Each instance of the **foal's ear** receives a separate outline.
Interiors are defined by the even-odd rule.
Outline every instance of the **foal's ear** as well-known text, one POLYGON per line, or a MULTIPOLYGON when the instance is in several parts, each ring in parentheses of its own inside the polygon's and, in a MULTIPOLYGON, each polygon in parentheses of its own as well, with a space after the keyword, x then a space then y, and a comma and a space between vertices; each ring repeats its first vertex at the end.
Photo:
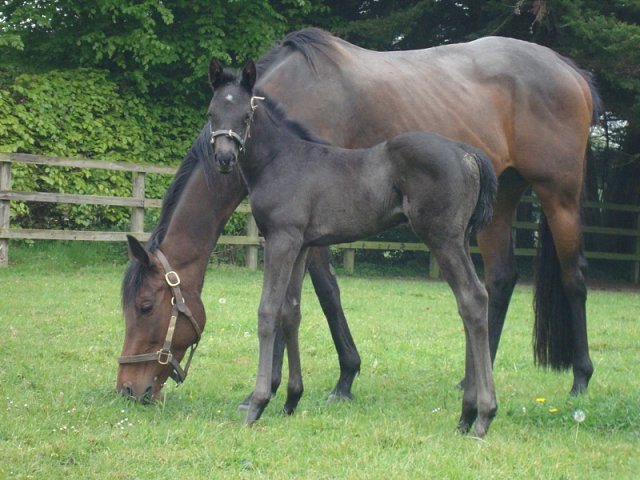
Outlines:
POLYGON ((250 59, 245 66, 242 72, 242 76, 241 85, 250 91, 252 90, 256 80, 256 68, 255 63, 250 59))
POLYGON ((221 78, 223 70, 221 63, 217 59, 213 58, 210 60, 208 77, 210 86, 213 90, 219 86, 219 82, 221 78))
POLYGON ((142 264, 147 267, 151 266, 151 261, 148 253, 144 246, 134 237, 130 235, 127 235, 128 247, 128 254, 130 260, 138 260, 142 264))

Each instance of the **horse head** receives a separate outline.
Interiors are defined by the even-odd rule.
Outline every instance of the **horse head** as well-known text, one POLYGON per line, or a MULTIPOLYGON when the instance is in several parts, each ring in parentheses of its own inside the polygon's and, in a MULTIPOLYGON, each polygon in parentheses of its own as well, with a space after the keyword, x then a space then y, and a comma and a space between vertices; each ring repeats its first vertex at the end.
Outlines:
POLYGON ((244 149, 256 104, 252 92, 256 79, 256 66, 252 60, 247 63, 239 77, 224 69, 217 60, 212 59, 209 66, 209 83, 213 92, 213 96, 210 102, 207 114, 211 129, 211 141, 213 145, 215 160, 221 173, 229 173, 237 163, 238 156, 244 149))
POLYGON ((205 320, 205 312, 199 295, 191 293, 196 289, 189 285, 190 271, 178 272, 172 268, 164 254, 158 249, 152 252, 131 236, 127 236, 130 262, 123 284, 123 309, 125 320, 125 337, 117 378, 117 389, 123 396, 148 404, 157 398, 166 380, 170 377, 180 384, 186 377, 191 359, 201 335, 205 320), (190 352, 184 368, 179 364, 190 348, 190 352))

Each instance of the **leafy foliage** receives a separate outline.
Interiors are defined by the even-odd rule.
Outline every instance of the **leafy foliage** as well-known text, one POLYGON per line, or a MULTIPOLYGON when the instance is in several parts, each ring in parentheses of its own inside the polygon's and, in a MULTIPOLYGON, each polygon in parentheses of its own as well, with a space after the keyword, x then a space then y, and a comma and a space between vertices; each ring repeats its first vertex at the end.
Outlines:
MULTIPOLYGON (((105 71, 82 68, 69 70, 51 70, 45 75, 26 73, 11 76, 5 70, 4 77, 11 79, 0 91, 0 145, 2 150, 58 156, 97 158, 108 160, 168 163, 182 156, 189 146, 191 138, 201 122, 194 111, 180 110, 166 106, 149 106, 130 94, 122 94, 105 71)), ((16 190, 123 196, 131 196, 131 180, 129 175, 116 172, 57 168, 17 164, 13 170, 13 185, 16 190)), ((129 214, 125 209, 80 205, 34 205, 15 204, 15 214, 18 225, 77 228, 90 226, 104 228, 122 227, 128 222, 129 214)), ((148 185, 148 196, 160 198, 166 188, 166 182, 148 185)))
MULTIPOLYGON (((75 0, 5 0, 0 3, 0 150, 175 164, 181 159, 202 123, 202 115, 210 93, 206 81, 208 59, 213 56, 235 66, 260 55, 287 32, 309 25, 321 26, 362 47, 383 50, 420 48, 469 40, 485 35, 504 35, 544 44, 571 58, 594 74, 606 106, 608 122, 600 133, 604 139, 595 141, 588 169, 588 198, 621 203, 640 203, 640 71, 640 9, 639 2, 586 0, 390 0, 385 2, 366 0, 171 0, 101 0, 93 3, 75 0)), ((16 175, 16 183, 25 187, 38 184, 40 188, 91 190, 93 181, 78 173, 54 174, 27 167, 16 175)), ((121 225, 125 217, 115 213, 104 218, 78 221, 121 225)), ((128 188, 128 181, 120 180, 107 189, 113 193, 128 188)), ((627 221, 613 215, 602 223, 622 225, 627 221)), ((19 207, 25 225, 37 218, 19 207)), ((154 184, 157 196, 165 188, 154 184)))

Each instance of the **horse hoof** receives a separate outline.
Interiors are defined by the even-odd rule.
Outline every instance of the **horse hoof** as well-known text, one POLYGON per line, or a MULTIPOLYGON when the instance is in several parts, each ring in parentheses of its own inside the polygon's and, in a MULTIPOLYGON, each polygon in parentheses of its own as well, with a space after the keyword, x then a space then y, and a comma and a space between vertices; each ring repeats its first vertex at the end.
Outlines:
POLYGON ((460 420, 456 428, 456 431, 461 434, 466 435, 470 430, 471 425, 466 421, 460 420))
POLYGON ((252 394, 250 394, 237 406, 237 410, 240 411, 244 411, 248 410, 252 396, 252 394))
POLYGON ((578 396, 586 393, 587 391, 587 384, 585 383, 581 383, 575 382, 570 392, 571 397, 572 396, 578 396))
POLYGON ((281 412, 282 417, 283 416, 290 416, 294 414, 295 410, 295 408, 290 407, 286 405, 285 404, 281 412))
POLYGON ((329 395, 327 399, 327 403, 329 404, 334 403, 345 401, 349 402, 352 401, 353 397, 351 393, 346 393, 338 392, 334 390, 329 395))

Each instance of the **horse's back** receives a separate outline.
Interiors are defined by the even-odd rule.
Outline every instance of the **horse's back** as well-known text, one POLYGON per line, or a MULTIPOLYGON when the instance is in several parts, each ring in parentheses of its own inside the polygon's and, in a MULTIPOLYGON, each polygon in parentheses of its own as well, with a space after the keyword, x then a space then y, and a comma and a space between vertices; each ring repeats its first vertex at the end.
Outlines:
POLYGON ((584 152, 592 113, 591 93, 588 83, 577 69, 546 47, 510 38, 487 37, 471 42, 411 51, 375 52, 358 47, 328 35, 312 69, 306 67, 304 56, 289 52, 290 62, 282 58, 263 80, 265 89, 284 101, 290 113, 332 143, 352 148, 370 146, 403 132, 420 130, 436 132, 482 149, 489 155, 498 174, 510 166, 518 169, 525 178, 535 179, 540 173, 535 156, 542 154, 557 158, 574 157, 584 152), (536 152, 534 147, 539 148, 543 143, 542 152, 536 152))

